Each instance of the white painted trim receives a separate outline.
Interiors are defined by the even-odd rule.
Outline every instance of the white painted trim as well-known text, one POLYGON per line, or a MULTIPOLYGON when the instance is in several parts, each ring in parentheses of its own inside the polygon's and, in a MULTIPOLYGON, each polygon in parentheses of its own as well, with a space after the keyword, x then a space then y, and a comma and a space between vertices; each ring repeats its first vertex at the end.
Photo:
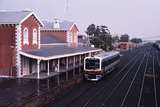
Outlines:
POLYGON ((40 72, 40 61, 42 61, 38 59, 37 62, 37 79, 41 78, 40 77, 40 74, 39 76, 40 72))
POLYGON ((72 43, 72 32, 71 31, 67 31, 67 43, 70 43, 68 44, 72 43))
POLYGON ((69 43, 69 31, 67 31, 66 35, 67 33, 66 37, 67 41, 66 39, 67 43, 69 43))
POLYGON ((15 30, 16 34, 15 32, 16 38, 16 66, 17 72, 17 76, 19 77, 23 76, 21 74, 21 59, 20 52, 22 45, 21 47, 22 38, 21 25, 16 25, 16 32, 15 30))
POLYGON ((16 38, 16 45, 18 50, 19 50, 23 49, 20 47, 22 47, 21 42, 22 44, 22 38, 21 25, 16 25, 16 34, 15 32, 16 38))
POLYGON ((68 57, 66 57, 66 67, 67 71, 69 67, 68 61, 68 57))
POLYGON ((71 45, 71 38, 70 31, 67 31, 67 35, 65 36, 67 36, 66 38, 67 40, 66 39, 68 47, 72 46, 71 45))
POLYGON ((90 53, 90 52, 94 52, 101 51, 101 49, 97 49, 97 50, 86 51, 84 52, 80 52, 69 54, 62 55, 58 55, 47 57, 42 57, 33 55, 20 51, 20 54, 25 56, 28 57, 35 59, 45 60, 49 60, 54 59, 67 57, 72 56, 83 54, 90 53))
POLYGON ((29 44, 29 31, 28 28, 26 27, 23 29, 23 45, 27 44, 28 45, 29 44), (26 30, 26 32, 25 31, 26 30), (27 33, 27 35, 26 34, 27 33), (26 40, 26 39, 28 39, 26 40), (26 37, 27 36, 27 37, 26 37))
POLYGON ((73 23, 69 30, 70 32, 74 26, 74 24, 77 28, 78 32, 79 32, 79 30, 76 23, 73 23))
POLYGON ((58 68, 57 72, 60 72, 60 59, 58 59, 58 65, 57 63, 58 68))
POLYGON ((70 26, 69 31, 71 31, 75 24, 74 22, 71 27, 70 26))
POLYGON ((50 71, 49 67, 50 69, 49 61, 49 59, 47 63, 49 64, 47 64, 48 70, 47 68, 48 73, 47 73, 49 77, 50 71))
MULTIPOLYGON (((85 57, 84 60, 84 71, 93 71, 93 68, 92 70, 86 69, 86 59, 91 58, 91 57, 85 57)), ((98 59, 100 60, 100 65, 103 65, 102 64, 102 59, 99 57, 92 57, 98 59)), ((99 68, 94 71, 101 71, 101 66, 99 68)))
POLYGON ((36 16, 35 17, 39 22, 41 26, 45 26, 44 25, 42 22, 36 15, 32 10, 28 15, 19 22, 21 24, 28 18, 32 15, 36 16))
POLYGON ((40 50, 41 46, 41 42, 40 44, 41 39, 40 35, 41 37, 40 32, 40 27, 38 27, 38 47, 40 50))
POLYGON ((75 68, 75 55, 74 57, 74 61, 73 65, 75 68))
POLYGON ((36 28, 34 28, 32 32, 32 43, 34 44, 38 44, 38 38, 39 40, 38 36, 38 32, 36 28))
POLYGON ((30 58, 37 59, 43 59, 43 57, 41 57, 33 55, 20 51, 20 54, 30 58))

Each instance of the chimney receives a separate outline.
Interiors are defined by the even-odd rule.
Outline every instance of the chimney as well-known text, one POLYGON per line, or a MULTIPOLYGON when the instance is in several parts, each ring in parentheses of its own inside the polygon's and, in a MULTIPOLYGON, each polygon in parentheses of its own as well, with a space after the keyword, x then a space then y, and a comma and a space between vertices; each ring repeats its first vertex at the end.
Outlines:
POLYGON ((58 18, 54 18, 54 21, 53 26, 55 29, 59 29, 60 27, 59 21, 58 18))

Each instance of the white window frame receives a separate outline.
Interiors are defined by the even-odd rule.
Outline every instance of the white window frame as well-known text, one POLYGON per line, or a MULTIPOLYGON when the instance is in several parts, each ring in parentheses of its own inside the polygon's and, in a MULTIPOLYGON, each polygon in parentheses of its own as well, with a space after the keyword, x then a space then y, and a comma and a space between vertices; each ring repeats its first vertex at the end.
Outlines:
POLYGON ((37 44, 38 42, 38 33, 36 28, 34 28, 32 34, 32 38, 33 44, 37 44))
POLYGON ((72 40, 71 34, 70 30, 69 32, 68 30, 67 37, 67 42, 70 43, 71 43, 71 38, 72 40))
POLYGON ((28 36, 29 38, 28 33, 29 35, 28 29, 26 26, 23 31, 23 44, 29 44, 29 39, 28 36))
POLYGON ((70 39, 71 37, 70 42, 71 43, 73 43, 73 37, 74 35, 72 31, 70 34, 70 39))

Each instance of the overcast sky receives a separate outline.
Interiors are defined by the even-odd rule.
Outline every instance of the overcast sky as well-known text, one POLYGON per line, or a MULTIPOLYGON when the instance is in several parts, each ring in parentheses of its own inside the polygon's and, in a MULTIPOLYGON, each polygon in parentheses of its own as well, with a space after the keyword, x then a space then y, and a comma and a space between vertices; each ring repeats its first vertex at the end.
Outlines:
POLYGON ((41 19, 44 19, 53 20, 54 17, 56 17, 69 20, 76 22, 79 27, 80 31, 80 32, 84 32, 88 25, 92 23, 96 24, 97 25, 107 25, 113 34, 122 34, 126 33, 130 35, 132 37, 147 37, 156 36, 160 35, 160 0, 69 0, 68 10, 66 13, 66 0, 0 0, 0 9, 3 10, 19 10, 30 9, 34 11, 41 19))

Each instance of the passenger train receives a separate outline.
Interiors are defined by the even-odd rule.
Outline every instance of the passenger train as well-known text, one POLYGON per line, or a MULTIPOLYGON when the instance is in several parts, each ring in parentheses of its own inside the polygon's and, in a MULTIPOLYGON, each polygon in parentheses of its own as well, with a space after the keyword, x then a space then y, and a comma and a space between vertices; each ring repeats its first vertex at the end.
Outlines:
POLYGON ((87 56, 84 60, 84 79, 94 81, 96 81, 100 79, 106 74, 111 72, 116 66, 120 61, 120 53, 117 51, 111 51, 109 52, 104 52, 100 54, 94 56, 88 57, 87 56))

